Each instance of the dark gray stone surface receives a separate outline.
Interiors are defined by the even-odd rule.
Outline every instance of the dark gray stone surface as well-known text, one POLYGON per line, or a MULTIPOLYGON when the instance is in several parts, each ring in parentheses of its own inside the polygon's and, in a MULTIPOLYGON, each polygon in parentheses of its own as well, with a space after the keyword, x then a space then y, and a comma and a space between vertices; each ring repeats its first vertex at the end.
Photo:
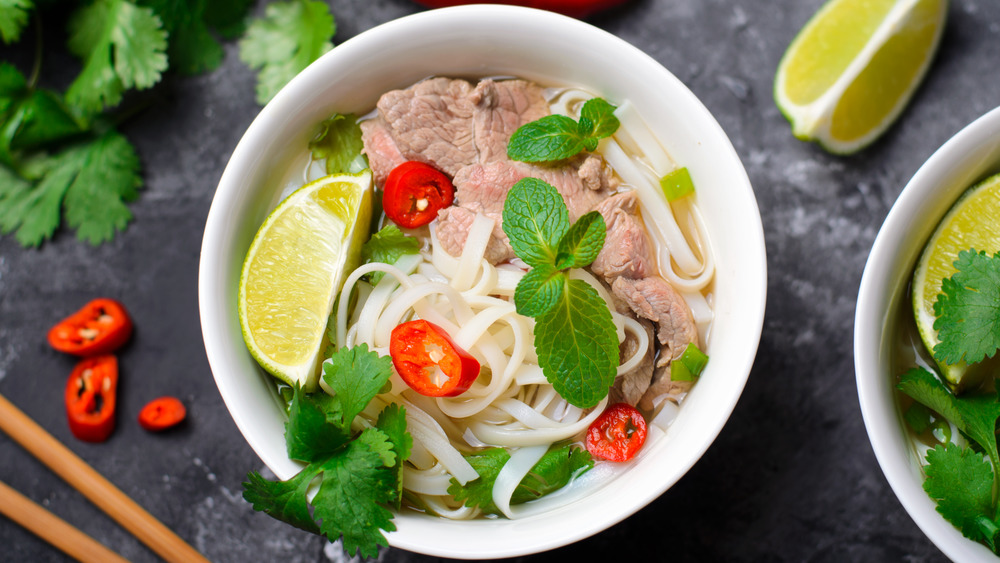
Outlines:
MULTIPOLYGON (((763 336, 751 378, 733 416, 704 458, 676 485, 636 515, 598 535, 563 549, 525 559, 715 561, 939 561, 945 559, 908 518, 882 475, 867 440, 855 391, 852 349, 854 304, 861 273, 880 223, 907 180, 936 148, 969 122, 1000 103, 1000 5, 994 0, 952 0, 945 36, 933 68, 900 120, 878 142, 854 157, 837 157, 794 139, 772 100, 772 79, 781 54, 822 0, 637 0, 590 21, 640 47, 677 75, 706 105, 727 132, 749 173, 762 213, 768 251, 769 295, 763 336)), ((22 250, 11 237, 0 238, 0 392, 214 562, 349 560, 323 540, 253 512, 239 494, 246 471, 263 467, 232 423, 212 380, 201 342, 196 285, 201 233, 217 181, 238 139, 259 110, 253 99, 253 77, 229 43, 223 65, 217 72, 191 78, 171 77, 150 97, 156 106, 133 117, 123 128, 142 156, 146 186, 133 208, 135 222, 112 242, 94 249, 63 231, 39 250, 22 250), (51 324, 89 299, 101 295, 119 298, 132 311, 137 329, 131 343, 122 351, 119 428, 107 443, 95 445, 75 441, 67 429, 61 394, 74 361, 47 348, 44 335, 51 324), (162 394, 178 395, 189 407, 189 421, 176 431, 151 436, 133 422, 143 403, 162 394)), ((156 556, 4 435, 0 437, 0 479, 134 562, 156 561, 156 556)), ((334 0, 339 43, 375 25, 418 10, 409 0, 334 0)), ((0 517, 0 561, 65 561, 66 557, 12 522, 0 517)), ((57 85, 72 77, 77 64, 51 46, 41 78, 57 85)), ((429 561, 433 559, 391 548, 379 556, 383 561, 429 561)), ((58 45, 61 30, 47 32, 58 45)), ((16 50, 15 61, 31 58, 16 50)))

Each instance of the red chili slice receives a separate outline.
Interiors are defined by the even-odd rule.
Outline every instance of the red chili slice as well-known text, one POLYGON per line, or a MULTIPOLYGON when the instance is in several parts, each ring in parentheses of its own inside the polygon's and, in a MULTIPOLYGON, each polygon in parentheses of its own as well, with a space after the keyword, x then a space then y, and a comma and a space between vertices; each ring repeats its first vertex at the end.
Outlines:
POLYGON ((81 361, 76 365, 68 380, 65 391, 65 402, 69 427, 74 436, 81 440, 92 442, 102 442, 108 438, 114 429, 115 423, 116 392, 118 379, 118 365, 116 357, 112 355, 90 357, 81 361))
POLYGON ((107 354, 121 347, 129 338, 132 332, 132 322, 124 307, 115 300, 104 298, 99 298, 91 301, 78 311, 55 325, 48 333, 48 342, 56 350, 74 355, 86 357, 107 354))
POLYGON ((422 395, 436 397, 450 397, 459 395, 467 390, 478 377, 480 369, 480 363, 466 351, 456 346, 443 328, 423 320, 414 320, 399 325, 392 330, 390 341, 390 353, 395 369, 409 386, 422 395))
POLYGON ((586 438, 586 449, 594 456, 611 461, 620 462, 631 460, 645 442, 647 431, 646 422, 640 412, 627 403, 618 403, 606 409, 590 426, 586 438))
POLYGON ((384 186, 383 207, 387 216, 402 228, 415 228, 428 224, 437 217, 438 211, 451 205, 454 199, 454 188, 448 176, 431 166, 420 161, 408 161, 395 167, 389 174, 384 186))
POLYGON ((140 411, 138 419, 140 425, 145 429, 151 431, 161 431, 176 425, 183 421, 186 415, 186 410, 182 402, 174 397, 166 396, 155 399, 150 402, 140 411))

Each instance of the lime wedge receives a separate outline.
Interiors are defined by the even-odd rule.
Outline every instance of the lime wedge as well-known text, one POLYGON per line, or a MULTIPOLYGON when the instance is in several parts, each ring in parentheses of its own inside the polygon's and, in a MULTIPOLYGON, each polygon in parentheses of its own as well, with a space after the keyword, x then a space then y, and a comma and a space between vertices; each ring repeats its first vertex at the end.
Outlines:
POLYGON ((803 140, 819 142, 827 151, 840 154, 855 152, 876 139, 900 114, 922 79, 936 51, 944 26, 948 0, 831 0, 818 11, 793 40, 779 64, 774 82, 774 95, 777 106, 791 123, 793 134, 803 140))
MULTIPOLYGON (((957 271, 954 264, 959 252, 973 248, 991 255, 1000 250, 1000 224, 995 219, 1000 216, 1000 173, 983 181, 966 191, 945 216, 929 240, 921 256, 914 273, 912 292, 914 316, 922 340, 930 354, 939 340, 933 326, 935 319, 933 305, 941 291, 942 280, 951 276, 957 271)), ((938 362, 939 369, 949 384, 958 389, 974 384, 981 375, 964 363, 949 365, 938 362)), ((976 364, 975 368, 985 364, 976 364)))
POLYGON ((239 312, 245 344, 258 363, 276 377, 289 384, 297 383, 307 390, 316 389, 328 318, 345 277, 359 262, 360 248, 365 240, 372 210, 370 171, 355 175, 344 174, 324 177, 297 190, 280 203, 262 224, 251 244, 243 265, 239 291, 239 312))

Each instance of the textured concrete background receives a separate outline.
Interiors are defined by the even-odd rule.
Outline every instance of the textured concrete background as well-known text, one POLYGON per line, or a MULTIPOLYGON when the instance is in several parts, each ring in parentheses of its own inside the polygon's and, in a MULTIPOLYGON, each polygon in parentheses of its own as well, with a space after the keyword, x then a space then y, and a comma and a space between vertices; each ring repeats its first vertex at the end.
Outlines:
MULTIPOLYGON (((823 0, 638 0, 590 21, 645 50, 678 76, 707 106, 729 135, 747 169, 761 209, 768 251, 769 295, 764 331, 753 374, 731 419, 707 454, 681 481, 645 509, 603 533, 563 549, 521 560, 577 559, 708 561, 938 561, 944 559, 904 512, 881 473, 869 445, 857 402, 852 359, 853 313, 861 272, 880 224, 907 180, 930 154, 958 130, 1000 102, 1000 5, 994 0, 953 0, 941 49, 926 80, 897 124, 880 141, 854 157, 836 157, 795 139, 772 101, 771 84, 781 53, 823 0)), ((194 78, 171 77, 149 98, 156 107, 129 120, 123 128, 141 155, 147 187, 133 207, 135 222, 112 242, 93 249, 63 232, 39 250, 22 250, 11 237, 0 238, 0 392, 213 561, 346 561, 342 552, 320 539, 253 512, 240 496, 246 471, 263 467, 232 423, 211 377, 200 337, 196 284, 201 233, 215 187, 230 153, 259 109, 253 99, 253 77, 230 44, 221 70, 194 78), (120 427, 107 443, 92 446, 75 440, 67 430, 61 396, 73 360, 49 350, 43 337, 52 323, 98 294, 119 298, 132 312, 138 330, 121 354, 120 427), (189 407, 189 423, 174 432, 151 436, 132 422, 145 401, 162 394, 179 395, 189 407)), ((156 561, 156 556, 4 435, 0 437, 0 479, 134 562, 156 561)), ((407 0, 335 0, 339 43, 373 26, 419 9, 407 0)), ((0 518, 0 561, 63 561, 68 558, 10 521, 0 518)), ((58 84, 76 73, 76 63, 50 46, 43 69, 43 80, 58 84)), ((380 555, 382 561, 429 561, 433 559, 391 548, 380 555)), ((50 45, 60 45, 61 29, 55 29, 50 45)), ((2 53, 29 61, 24 52, 2 53)))

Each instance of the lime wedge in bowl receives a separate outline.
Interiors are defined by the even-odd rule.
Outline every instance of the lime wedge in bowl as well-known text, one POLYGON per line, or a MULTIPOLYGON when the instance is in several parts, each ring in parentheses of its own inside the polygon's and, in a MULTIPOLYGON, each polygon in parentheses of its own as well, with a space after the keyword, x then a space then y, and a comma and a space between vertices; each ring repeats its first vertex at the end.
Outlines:
POLYGON ((239 291, 239 314, 244 340, 250 352, 260 365, 280 380, 311 390, 316 388, 328 319, 339 291, 347 274, 357 266, 372 212, 371 175, 367 170, 356 175, 344 174, 327 176, 296 190, 275 208, 260 227, 250 246, 242 268, 239 291))
MULTIPOLYGON (((916 266, 912 284, 912 295, 914 316, 923 343, 931 354, 939 341, 933 326, 935 320, 934 303, 941 292, 942 280, 950 277, 957 271, 954 264, 959 252, 973 248, 991 255, 1000 250, 1000 225, 995 220, 1000 214, 1000 175, 994 175, 970 188, 951 208, 930 238, 916 266)), ((957 390, 976 383, 982 374, 971 371, 965 362, 950 365, 937 361, 938 366, 946 381, 957 390)), ((981 371, 989 367, 991 362, 983 362, 975 367, 981 371)))
POLYGON ((831 0, 818 11, 793 40, 779 64, 774 83, 774 95, 777 106, 791 123, 793 134, 799 139, 818 142, 828 151, 840 154, 852 153, 864 147, 883 133, 901 112, 921 81, 934 55, 944 27, 948 4, 947 0, 831 0))

